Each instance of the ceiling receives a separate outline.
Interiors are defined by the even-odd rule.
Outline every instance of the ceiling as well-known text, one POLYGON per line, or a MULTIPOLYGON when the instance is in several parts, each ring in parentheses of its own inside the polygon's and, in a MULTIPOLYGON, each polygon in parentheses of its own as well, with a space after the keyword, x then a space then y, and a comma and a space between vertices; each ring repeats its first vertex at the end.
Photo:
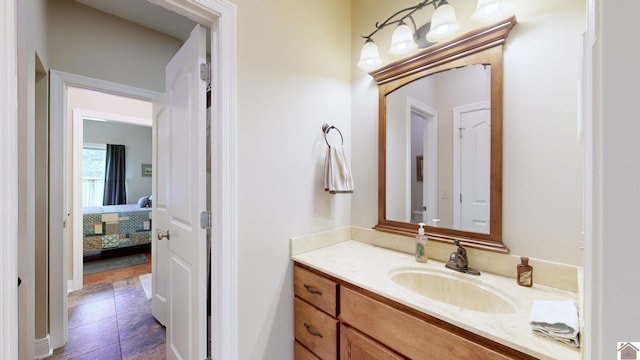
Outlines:
POLYGON ((185 17, 154 4, 146 0, 76 0, 77 2, 101 11, 168 35, 185 41, 196 24, 197 23, 185 17))

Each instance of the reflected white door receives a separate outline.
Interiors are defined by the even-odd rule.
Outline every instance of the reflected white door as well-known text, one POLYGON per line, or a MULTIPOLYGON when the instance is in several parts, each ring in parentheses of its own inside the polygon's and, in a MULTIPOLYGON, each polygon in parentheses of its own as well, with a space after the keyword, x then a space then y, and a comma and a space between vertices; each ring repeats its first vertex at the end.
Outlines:
POLYGON ((457 115, 458 130, 459 144, 458 162, 459 170, 453 181, 457 184, 456 198, 454 202, 459 206, 454 206, 454 225, 459 229, 483 233, 489 233, 490 227, 490 140, 491 133, 490 128, 490 108, 486 105, 480 104, 464 107, 457 115))
POLYGON ((206 253, 206 231, 200 227, 200 213, 206 209, 206 82, 200 79, 200 64, 206 63, 206 30, 198 25, 194 29, 189 38, 166 67, 166 93, 154 104, 155 138, 156 159, 154 171, 155 185, 153 204, 154 210, 153 217, 155 252, 157 256, 153 263, 154 267, 153 307, 154 315, 167 326, 167 359, 206 359, 206 310, 207 288, 206 253))

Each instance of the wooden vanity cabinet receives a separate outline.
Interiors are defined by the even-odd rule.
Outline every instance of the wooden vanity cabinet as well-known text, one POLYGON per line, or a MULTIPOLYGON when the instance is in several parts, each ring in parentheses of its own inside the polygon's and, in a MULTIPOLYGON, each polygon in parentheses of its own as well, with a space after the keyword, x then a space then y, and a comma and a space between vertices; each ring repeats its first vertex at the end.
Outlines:
POLYGON ((528 355, 405 306, 337 279, 330 278, 296 264, 294 268, 294 307, 295 359, 351 359, 355 360, 446 359, 462 359, 477 360, 536 359, 528 355))
POLYGON ((337 291, 338 286, 336 282, 312 272, 299 266, 294 266, 294 327, 295 343, 294 347, 296 359, 338 359, 338 344, 339 326, 337 316, 338 312, 337 291))
POLYGON ((349 325, 361 331, 370 337, 394 350, 410 359, 492 359, 501 360, 530 358, 524 354, 513 357, 508 354, 512 349, 494 344, 496 348, 489 347, 479 341, 474 341, 463 335, 464 331, 460 329, 460 333, 454 333, 452 325, 432 323, 390 305, 374 299, 356 290, 345 287, 340 287, 340 321, 349 325))

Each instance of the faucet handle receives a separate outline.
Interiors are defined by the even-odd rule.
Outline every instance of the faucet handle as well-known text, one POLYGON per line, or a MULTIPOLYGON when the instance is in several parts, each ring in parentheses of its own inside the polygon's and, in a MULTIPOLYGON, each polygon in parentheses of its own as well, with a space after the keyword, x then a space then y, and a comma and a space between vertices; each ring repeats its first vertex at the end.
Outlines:
POLYGON ((480 271, 468 267, 468 259, 466 249, 461 245, 459 240, 453 239, 454 243, 457 247, 457 250, 451 253, 449 260, 445 265, 447 268, 468 274, 475 275, 480 275, 480 271))
POLYGON ((468 260, 466 250, 460 243, 459 240, 455 239, 454 242, 455 244, 458 248, 456 252, 456 263, 458 268, 465 269, 468 267, 468 260))

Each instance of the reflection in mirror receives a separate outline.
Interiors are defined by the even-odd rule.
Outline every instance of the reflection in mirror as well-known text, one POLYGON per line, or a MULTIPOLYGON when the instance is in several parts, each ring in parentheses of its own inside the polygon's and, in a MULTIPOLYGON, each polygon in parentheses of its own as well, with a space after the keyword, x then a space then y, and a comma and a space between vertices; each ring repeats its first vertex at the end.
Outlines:
POLYGON ((429 75, 409 83, 386 95, 386 125, 387 143, 386 152, 387 166, 386 217, 390 220, 414 223, 423 222, 427 225, 488 234, 490 227, 490 180, 491 66, 487 64, 474 64, 451 69, 429 75))

